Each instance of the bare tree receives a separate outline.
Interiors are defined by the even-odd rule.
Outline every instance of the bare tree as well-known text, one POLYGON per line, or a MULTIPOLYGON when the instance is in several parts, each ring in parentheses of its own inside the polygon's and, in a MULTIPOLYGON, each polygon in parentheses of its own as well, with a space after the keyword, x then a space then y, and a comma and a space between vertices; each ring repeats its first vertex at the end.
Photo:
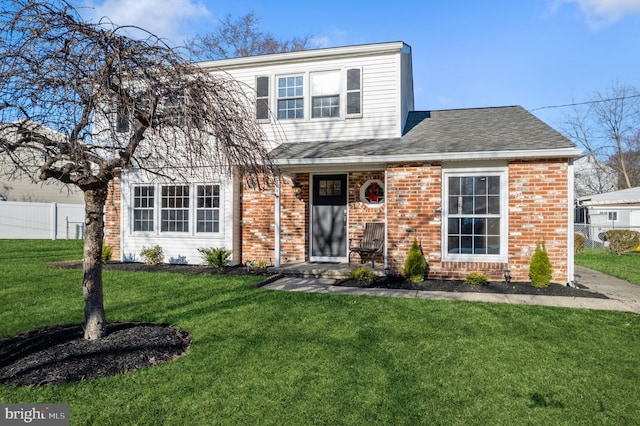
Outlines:
POLYGON ((631 160, 630 150, 628 144, 640 129, 640 92, 632 86, 620 85, 614 85, 606 91, 596 91, 589 101, 576 105, 572 116, 568 117, 566 135, 579 145, 583 146, 593 158, 597 169, 606 176, 611 183, 619 188, 629 188, 633 186, 631 176, 637 173, 636 166, 631 160))
POLYGON ((135 40, 122 35, 122 29, 108 22, 94 24, 83 21, 73 7, 63 0, 10 0, 1 5, 0 20, 3 29, 0 44, 0 159, 9 176, 26 175, 35 181, 53 179, 80 188, 84 193, 86 216, 83 268, 84 320, 85 339, 98 339, 105 335, 106 318, 103 305, 101 252, 104 232, 103 215, 109 184, 122 170, 138 168, 151 174, 178 179, 187 179, 197 174, 238 173, 254 183, 259 176, 270 176, 271 168, 266 147, 266 137, 251 115, 251 105, 243 87, 228 78, 210 74, 183 60, 180 52, 170 48, 152 34, 146 40, 135 40))
POLYGON ((235 20, 229 14, 222 20, 213 32, 202 35, 197 35, 188 41, 187 48, 193 57, 200 60, 207 60, 240 57, 305 50, 309 44, 310 36, 296 37, 286 40, 278 40, 272 34, 259 31, 259 21, 254 12, 249 13, 235 20))

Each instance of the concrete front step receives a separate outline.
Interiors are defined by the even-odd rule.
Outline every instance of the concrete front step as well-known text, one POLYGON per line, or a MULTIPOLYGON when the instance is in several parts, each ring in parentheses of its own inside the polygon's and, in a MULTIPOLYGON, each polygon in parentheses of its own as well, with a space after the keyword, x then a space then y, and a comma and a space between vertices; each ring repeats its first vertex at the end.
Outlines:
POLYGON ((369 264, 362 264, 354 263, 350 264, 340 263, 309 262, 310 263, 299 263, 272 268, 272 271, 283 275, 287 277, 316 278, 344 279, 348 277, 350 271, 362 267, 373 271, 374 275, 383 276, 384 272, 382 265, 377 265, 373 270, 369 264))

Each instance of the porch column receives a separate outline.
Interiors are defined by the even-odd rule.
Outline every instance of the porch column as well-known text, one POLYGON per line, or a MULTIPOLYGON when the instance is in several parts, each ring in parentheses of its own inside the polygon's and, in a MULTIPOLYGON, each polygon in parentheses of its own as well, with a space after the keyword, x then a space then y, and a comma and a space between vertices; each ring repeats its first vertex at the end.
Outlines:
POLYGON ((387 166, 385 163, 384 178, 384 197, 385 195, 384 204, 384 220, 385 224, 384 233, 384 243, 383 262, 384 266, 383 267, 386 271, 388 267, 388 230, 389 226, 388 219, 388 206, 389 196, 387 180, 387 166))
POLYGON ((274 267, 281 267, 281 243, 280 239, 281 231, 281 202, 280 191, 281 177, 277 176, 275 184, 274 193, 274 200, 275 204, 274 213, 274 240, 274 267))

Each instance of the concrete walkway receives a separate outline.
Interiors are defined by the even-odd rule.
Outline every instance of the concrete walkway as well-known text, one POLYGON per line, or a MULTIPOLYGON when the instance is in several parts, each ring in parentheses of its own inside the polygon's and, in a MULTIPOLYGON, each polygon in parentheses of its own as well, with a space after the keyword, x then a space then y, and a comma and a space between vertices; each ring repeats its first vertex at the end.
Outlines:
POLYGON ((640 313, 640 286, 589 269, 576 266, 575 271, 576 282, 589 290, 606 295, 610 299, 603 299, 579 297, 497 294, 486 293, 422 291, 412 290, 382 289, 346 287, 334 286, 336 279, 326 278, 311 278, 285 277, 264 286, 264 289, 333 294, 377 296, 464 301, 503 303, 536 305, 603 310, 622 311, 640 313))

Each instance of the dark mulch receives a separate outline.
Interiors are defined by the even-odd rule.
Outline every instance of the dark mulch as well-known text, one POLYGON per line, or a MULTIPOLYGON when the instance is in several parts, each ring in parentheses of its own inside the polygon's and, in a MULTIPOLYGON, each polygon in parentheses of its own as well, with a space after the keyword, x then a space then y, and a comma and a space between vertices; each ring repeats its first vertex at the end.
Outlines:
POLYGON ((369 288, 404 289, 424 291, 469 292, 534 295, 551 296, 560 296, 579 297, 598 298, 607 299, 608 297, 600 293, 588 291, 586 287, 581 285, 575 288, 554 283, 545 288, 539 288, 533 287, 529 282, 512 282, 508 284, 504 282, 490 282, 485 285, 476 285, 466 284, 461 280, 441 280, 429 279, 419 283, 415 283, 407 281, 400 276, 377 277, 374 281, 367 281, 347 280, 339 281, 336 285, 341 286, 369 288))
POLYGON ((0 340, 0 383, 15 386, 38 386, 52 384, 68 383, 123 374, 172 360, 183 355, 187 351, 192 339, 189 333, 166 324, 144 323, 113 323, 107 325, 107 336, 96 341, 88 341, 83 338, 83 328, 79 325, 58 325, 33 330, 0 340))
MULTIPOLYGON (((103 270, 112 271, 147 272, 166 272, 188 274, 213 274, 242 275, 252 274, 259 275, 271 275, 270 271, 266 269, 252 268, 250 269, 245 266, 235 266, 222 269, 213 268, 203 265, 181 264, 170 264, 148 265, 143 263, 133 262, 110 262, 103 264, 103 270)), ((62 269, 78 269, 82 268, 82 261, 75 260, 71 261, 55 262, 50 264, 51 267, 62 269)))

